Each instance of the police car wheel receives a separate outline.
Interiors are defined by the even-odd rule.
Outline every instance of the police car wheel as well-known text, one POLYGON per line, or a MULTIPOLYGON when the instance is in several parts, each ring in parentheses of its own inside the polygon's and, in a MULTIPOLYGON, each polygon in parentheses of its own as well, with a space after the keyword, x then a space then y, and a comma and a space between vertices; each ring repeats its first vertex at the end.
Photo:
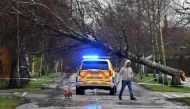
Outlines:
POLYGON ((84 89, 83 91, 80 87, 76 87, 76 95, 79 95, 84 94, 84 89))
POLYGON ((76 95, 80 94, 80 88, 78 87, 76 87, 76 95))
POLYGON ((82 95, 84 95, 84 90, 82 88, 80 91, 81 96, 82 95))

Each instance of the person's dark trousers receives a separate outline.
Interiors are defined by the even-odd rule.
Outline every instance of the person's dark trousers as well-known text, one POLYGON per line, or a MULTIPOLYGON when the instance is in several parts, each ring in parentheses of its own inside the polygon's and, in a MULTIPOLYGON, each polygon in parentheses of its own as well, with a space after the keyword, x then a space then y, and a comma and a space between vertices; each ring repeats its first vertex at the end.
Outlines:
POLYGON ((135 100, 135 98, 133 96, 132 85, 132 81, 130 80, 122 80, 122 85, 121 89, 119 93, 119 99, 122 100, 122 95, 124 90, 127 84, 128 87, 131 99, 131 100, 135 100))

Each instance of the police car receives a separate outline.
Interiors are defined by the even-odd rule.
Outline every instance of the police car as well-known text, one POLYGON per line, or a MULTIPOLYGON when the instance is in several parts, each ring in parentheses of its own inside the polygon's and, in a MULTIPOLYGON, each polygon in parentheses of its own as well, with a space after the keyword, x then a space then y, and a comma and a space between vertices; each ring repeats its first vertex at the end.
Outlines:
POLYGON ((84 59, 81 64, 79 69, 78 70, 76 74, 76 94, 84 94, 84 91, 87 89, 98 89, 109 90, 110 95, 114 95, 117 91, 117 75, 115 71, 114 72, 113 67, 109 59, 108 58, 110 57, 106 57, 90 56, 83 56, 84 59))

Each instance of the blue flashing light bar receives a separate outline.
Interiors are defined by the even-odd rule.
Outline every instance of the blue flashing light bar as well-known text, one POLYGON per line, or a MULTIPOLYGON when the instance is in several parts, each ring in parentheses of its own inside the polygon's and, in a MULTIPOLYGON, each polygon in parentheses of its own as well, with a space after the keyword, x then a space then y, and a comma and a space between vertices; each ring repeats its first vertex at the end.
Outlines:
POLYGON ((84 59, 98 59, 100 57, 96 56, 83 56, 84 59))
POLYGON ((107 56, 99 56, 93 55, 91 56, 83 56, 84 59, 107 59, 111 57, 107 56))

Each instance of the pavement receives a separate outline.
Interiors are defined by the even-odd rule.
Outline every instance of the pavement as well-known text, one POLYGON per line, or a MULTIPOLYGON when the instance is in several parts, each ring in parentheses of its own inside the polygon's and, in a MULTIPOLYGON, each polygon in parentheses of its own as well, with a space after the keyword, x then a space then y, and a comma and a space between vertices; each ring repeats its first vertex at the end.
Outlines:
POLYGON ((185 86, 190 87, 190 77, 186 77, 185 80, 186 81, 181 81, 181 83, 185 86))

